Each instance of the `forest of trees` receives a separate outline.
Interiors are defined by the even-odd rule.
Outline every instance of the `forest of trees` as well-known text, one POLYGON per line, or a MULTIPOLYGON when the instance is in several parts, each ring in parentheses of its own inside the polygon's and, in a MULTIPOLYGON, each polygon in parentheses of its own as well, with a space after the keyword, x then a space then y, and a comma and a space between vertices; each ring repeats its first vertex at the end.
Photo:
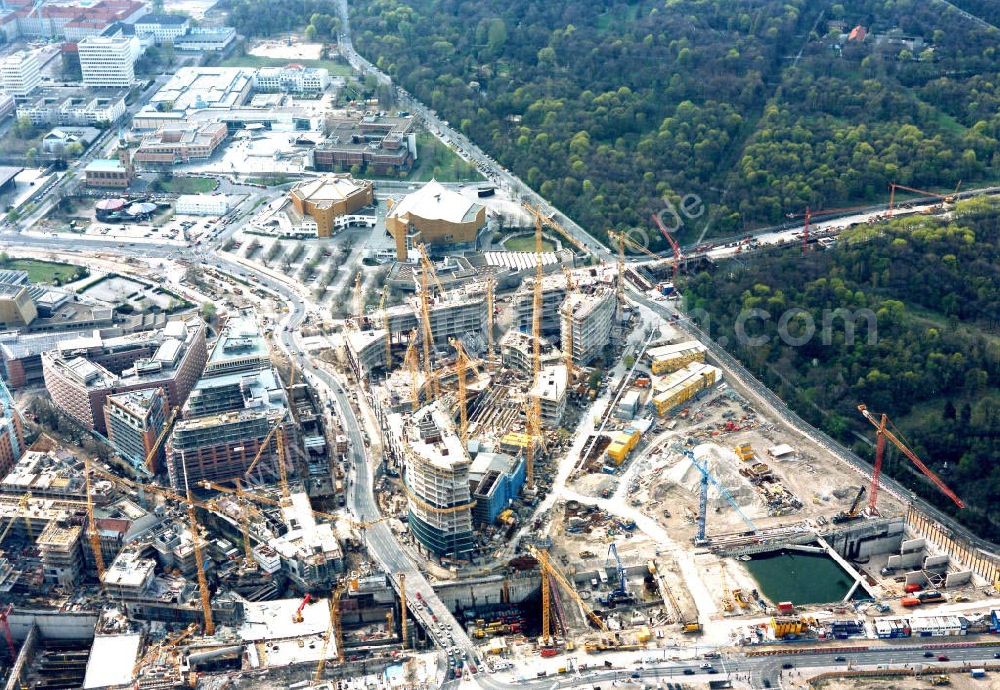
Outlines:
MULTIPOLYGON (((872 458, 873 448, 857 441, 857 431, 872 439, 871 429, 856 410, 858 403, 888 414, 916 451, 970 506, 956 515, 984 537, 1000 541, 1000 442, 1000 214, 1000 202, 981 199, 959 203, 953 219, 920 216, 899 217, 886 224, 858 227, 843 233, 833 249, 802 256, 797 248, 782 249, 691 278, 685 291, 686 308, 707 311, 713 338, 726 337, 733 354, 809 421, 854 448, 863 457, 872 458), (826 346, 819 333, 805 345, 794 347, 776 338, 778 316, 794 307, 808 312, 821 325, 825 309, 871 309, 877 316, 877 337, 870 343, 864 322, 860 320, 853 343, 845 343, 845 330, 836 319, 826 346), (767 309, 772 318, 748 320, 748 336, 768 334, 770 339, 765 345, 738 344, 735 327, 740 313, 753 308, 767 309)), ((946 510, 955 508, 933 486, 919 478, 908 461, 897 454, 888 471, 946 510)), ((788 329, 796 336, 803 322, 796 316, 788 329)))
MULTIPOLYGON (((886 200, 888 182, 944 189, 995 179, 999 168, 1000 35, 931 0, 825 0, 604 0, 542 3, 535 0, 363 0, 351 4, 355 44, 361 52, 588 229, 600 236, 611 226, 646 225, 650 212, 689 193, 699 194, 711 210, 698 222, 710 222, 713 234, 722 235, 776 222, 807 207, 830 208, 886 200), (866 43, 844 43, 840 35, 858 23, 870 29, 866 43)), ((991 4, 985 0, 963 0, 959 4, 971 12, 991 4)))
POLYGON ((234 26, 239 34, 251 37, 266 37, 288 32, 305 30, 307 40, 331 40, 335 38, 340 25, 336 2, 332 0, 222 0, 216 7, 229 11, 229 23, 234 26))

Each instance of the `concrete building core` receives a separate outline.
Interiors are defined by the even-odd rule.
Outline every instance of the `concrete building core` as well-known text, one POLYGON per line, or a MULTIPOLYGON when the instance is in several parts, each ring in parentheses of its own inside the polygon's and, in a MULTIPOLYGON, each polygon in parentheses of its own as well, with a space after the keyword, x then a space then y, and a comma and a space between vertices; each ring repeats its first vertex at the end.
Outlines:
POLYGON ((402 432, 405 458, 405 486, 408 494, 409 526, 420 545, 433 556, 466 559, 471 556, 474 546, 472 527, 472 504, 469 474, 471 461, 448 416, 438 402, 424 407, 409 419, 407 426, 402 432))
POLYGON ((529 397, 540 399, 541 420, 544 426, 557 427, 560 423, 566 407, 568 377, 566 365, 562 364, 555 364, 544 367, 539 373, 538 379, 528 392, 529 397))
POLYGON ((474 246, 479 232, 486 224, 486 211, 484 206, 472 201, 432 180, 418 190, 406 196, 390 210, 386 217, 386 229, 395 241, 398 261, 410 260, 410 252, 420 243, 438 248, 474 246))

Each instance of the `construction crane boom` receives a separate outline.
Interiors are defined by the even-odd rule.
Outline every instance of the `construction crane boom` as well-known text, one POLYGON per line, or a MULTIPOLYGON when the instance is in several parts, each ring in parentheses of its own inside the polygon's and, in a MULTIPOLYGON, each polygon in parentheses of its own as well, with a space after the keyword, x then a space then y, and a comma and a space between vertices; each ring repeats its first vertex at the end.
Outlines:
POLYGON ((428 386, 428 399, 436 399, 440 393, 439 386, 433 367, 432 357, 433 347, 433 336, 430 317, 430 299, 428 278, 433 270, 433 266, 424 246, 422 244, 417 246, 420 253, 422 268, 420 275, 420 301, 423 348, 424 368, 428 386))
POLYGON ((887 415, 883 414, 877 419, 867 408, 865 404, 859 404, 858 409, 865 418, 877 429, 876 442, 876 454, 871 486, 869 492, 869 509, 871 513, 877 514, 877 498, 884 451, 884 446, 886 439, 892 443, 946 496, 959 508, 965 508, 965 504, 950 487, 893 433, 888 430, 889 421, 887 415))
POLYGON ((681 248, 675 239, 667 230, 658 214, 653 214, 652 219, 662 234, 669 244, 673 252, 674 259, 673 266, 673 280, 675 285, 678 277, 680 262, 682 258, 681 248))
POLYGON ((747 525, 751 531, 756 532, 757 528, 753 522, 743 511, 739 504, 729 491, 712 475, 704 464, 698 461, 691 450, 685 450, 684 455, 689 458, 692 464, 702 475, 699 508, 698 528, 695 543, 699 545, 707 543, 706 533, 707 523, 708 487, 710 483, 715 486, 719 493, 734 509, 747 525))
POLYGON ((802 213, 794 214, 787 214, 786 217, 791 219, 800 218, 804 219, 802 238, 802 253, 804 254, 808 251, 808 247, 813 217, 858 211, 866 211, 869 207, 863 206, 851 207, 828 209, 814 210, 808 207, 802 213))
POLYGON ((155 440, 153 445, 145 457, 143 465, 150 475, 155 475, 158 468, 153 467, 153 460, 171 429, 181 409, 181 405, 177 405, 171 412, 170 416, 155 440))
POLYGON ((541 569, 545 572, 568 593, 581 608, 586 616, 603 632, 607 632, 608 628, 605 623, 589 606, 582 598, 570 582, 551 562, 546 552, 532 545, 528 545, 528 551, 538 562, 541 569))
POLYGON ((411 398, 413 411, 416 411, 420 405, 419 397, 420 385, 418 371, 419 373, 419 366, 415 346, 417 342, 417 330, 413 329, 410 334, 409 341, 404 357, 404 363, 409 370, 411 381, 411 398))
POLYGON ((962 183, 960 180, 954 192, 950 194, 943 194, 922 190, 907 186, 898 184, 894 182, 889 184, 890 190, 890 199, 887 213, 888 217, 892 217, 893 212, 895 205, 895 194, 897 189, 911 192, 939 199, 943 202, 949 204, 955 201, 962 183))
POLYGON ((495 360, 494 326, 495 316, 495 292, 496 282, 494 277, 491 275, 487 277, 485 285, 486 292, 487 312, 487 342, 488 364, 489 370, 492 371, 496 367, 495 360))
POLYGON ((407 605, 405 585, 405 573, 400 573, 398 577, 398 581, 401 610, 401 626, 402 648, 406 650, 408 642, 408 636, 407 605))

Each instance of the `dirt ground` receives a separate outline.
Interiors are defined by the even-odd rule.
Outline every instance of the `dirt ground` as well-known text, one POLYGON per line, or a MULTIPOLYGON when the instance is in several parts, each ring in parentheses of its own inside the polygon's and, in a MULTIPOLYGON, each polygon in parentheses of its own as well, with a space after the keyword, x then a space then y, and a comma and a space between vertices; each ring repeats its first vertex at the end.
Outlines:
POLYGON ((927 688, 942 687, 954 690, 1000 690, 1000 679, 994 673, 982 679, 974 679, 967 673, 953 673, 948 675, 950 685, 940 686, 934 686, 931 681, 931 677, 922 678, 902 677, 897 679, 879 678, 848 678, 825 680, 811 686, 823 690, 921 690, 927 688))

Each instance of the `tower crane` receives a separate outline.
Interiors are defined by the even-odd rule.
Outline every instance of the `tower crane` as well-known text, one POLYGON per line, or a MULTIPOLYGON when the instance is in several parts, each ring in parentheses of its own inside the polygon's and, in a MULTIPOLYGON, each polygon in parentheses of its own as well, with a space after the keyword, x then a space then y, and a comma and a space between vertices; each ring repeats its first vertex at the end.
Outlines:
POLYGON ((466 376, 466 366, 469 359, 462 345, 460 340, 453 338, 449 341, 455 349, 457 353, 456 369, 458 382, 458 396, 460 420, 460 426, 459 430, 463 448, 468 448, 468 408, 466 376))
POLYGON ((487 341, 488 367, 491 372, 496 368, 495 352, 494 333, 495 309, 495 290, 496 282, 494 276, 491 275, 486 278, 485 286, 487 307, 487 341))
POLYGON ((194 554, 196 563, 200 598, 204 619, 204 629, 206 637, 214 635, 215 629, 210 599, 210 593, 204 566, 204 559, 202 551, 202 536, 197 521, 186 469, 186 465, 183 454, 182 459, 186 494, 187 498, 187 510, 194 554))
POLYGON ((437 282, 432 263, 423 244, 419 244, 418 248, 422 267, 420 274, 420 300, 424 365, 425 373, 429 386, 428 395, 429 399, 435 399, 440 395, 439 384, 434 372, 432 360, 433 344, 433 336, 430 317, 430 299, 428 278, 431 274, 437 282))
POLYGON ((389 315, 387 305, 388 296, 390 291, 389 285, 387 282, 383 287, 379 308, 382 315, 383 327, 386 333, 386 344, 385 348, 386 360, 385 369, 387 374, 391 371, 392 363, 392 350, 391 333, 389 321, 389 315))
POLYGON ((343 661, 343 640, 340 607, 340 599, 347 586, 339 582, 332 592, 329 604, 330 622, 323 638, 320 657, 313 675, 313 684, 319 684, 322 680, 323 673, 326 663, 326 655, 331 638, 335 638, 335 648, 338 662, 343 661))
POLYGON ((87 507, 88 535, 95 561, 95 565, 98 577, 98 582, 103 584, 103 577, 105 570, 105 566, 103 556, 101 549, 100 538, 97 528, 94 513, 91 472, 92 468, 91 460, 85 454, 84 463, 84 467, 86 498, 87 507))
POLYGON ((959 508, 964 508, 965 504, 945 483, 939 476, 935 473, 887 427, 891 424, 884 413, 878 418, 870 412, 864 404, 860 404, 857 410, 877 429, 876 438, 876 450, 875 459, 869 494, 869 514, 878 515, 877 502, 880 478, 886 439, 892 443, 946 496, 959 508))
MULTIPOLYGON (((575 366, 573 355, 573 348, 574 344, 573 337, 572 321, 573 315, 571 306, 565 302, 560 307, 560 316, 563 320, 561 331, 565 334, 561 346, 563 349, 564 361, 567 377, 567 392, 574 379, 575 366)), ((564 266, 563 271, 566 281, 566 288, 567 292, 572 292, 576 287, 572 272, 564 266)))
POLYGON ((895 205, 895 194, 897 189, 911 192, 939 199, 944 203, 950 204, 955 202, 961 185, 961 180, 956 187, 955 191, 950 194, 944 195, 937 193, 918 189, 898 184, 894 182, 889 184, 890 190, 890 197, 887 215, 891 218, 895 205))
POLYGON ((720 494, 735 510, 752 532, 756 532, 757 528, 753 522, 743 511, 734 497, 709 471, 706 465, 697 460, 692 451, 686 449, 683 454, 690 459, 692 464, 701 474, 699 512, 697 535, 694 541, 695 545, 701 546, 710 543, 706 537, 708 498, 708 489, 710 483, 716 487, 720 494))
POLYGON ((413 329, 410 334, 407 349, 404 355, 404 363, 409 370, 411 381, 411 394, 413 411, 415 411, 420 407, 419 394, 420 388, 418 359, 415 347, 417 340, 417 330, 413 329))
POLYGON ((542 642, 544 646, 549 646, 552 642, 550 623, 551 594, 550 588, 553 581, 570 595, 579 606, 588 619, 602 632, 607 632, 608 628, 605 623, 589 606, 582 598, 571 583, 556 567, 551 561, 547 552, 529 544, 528 551, 538 562, 542 575, 542 642))
POLYGON ((554 213, 547 216, 543 215, 539 209, 527 202, 523 202, 522 206, 535 220, 554 229, 579 251, 583 254, 588 254, 590 251, 584 243, 579 240, 571 233, 554 219, 554 213))
POLYGON ((813 210, 807 206, 804 212, 796 214, 787 214, 786 217, 790 219, 801 218, 804 220, 802 237, 802 253, 807 254, 810 235, 810 230, 813 218, 837 214, 868 210, 868 206, 859 206, 829 209, 813 210))
MULTIPOLYGON (((541 337, 541 322, 543 302, 542 296, 543 288, 542 243, 542 222, 539 214, 535 223, 535 254, 536 264, 533 291, 532 330, 532 387, 537 387, 540 379, 541 359, 540 341, 541 337)), ((529 406, 531 410, 528 416, 528 428, 532 438, 529 444, 526 455, 526 483, 528 488, 532 488, 534 483, 535 439, 541 436, 541 401, 539 396, 529 396, 529 406)))
POLYGON ((400 573, 398 577, 398 582, 401 610, 401 626, 402 648, 405 649, 408 643, 408 636, 407 605, 405 585, 405 573, 400 573))
POLYGON ((682 253, 679 244, 667 230, 658 214, 653 214, 652 219, 662 234, 669 244, 673 252, 674 259, 673 266, 673 282, 676 284, 679 271, 680 262, 682 258, 682 253))

